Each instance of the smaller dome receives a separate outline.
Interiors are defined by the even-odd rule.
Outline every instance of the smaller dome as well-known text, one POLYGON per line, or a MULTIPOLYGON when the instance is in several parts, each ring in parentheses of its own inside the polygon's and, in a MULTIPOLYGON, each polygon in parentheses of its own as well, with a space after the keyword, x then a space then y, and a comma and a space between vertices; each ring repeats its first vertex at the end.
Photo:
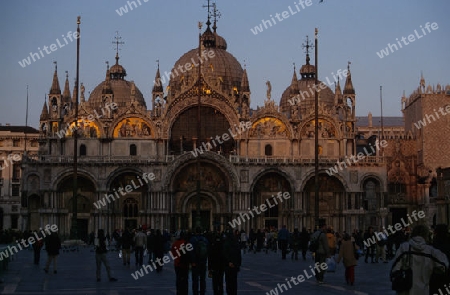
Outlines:
POLYGON ((216 33, 214 33, 215 35, 216 41, 215 39, 216 47, 217 48, 225 50, 227 49, 227 43, 225 39, 216 33))
POLYGON ((124 67, 118 64, 113 65, 110 69, 110 74, 113 75, 117 75, 117 74, 126 76, 126 71, 124 67))
POLYGON ((314 65, 306 64, 307 65, 303 65, 300 70, 300 74, 303 76, 305 74, 315 73, 315 67, 314 65))

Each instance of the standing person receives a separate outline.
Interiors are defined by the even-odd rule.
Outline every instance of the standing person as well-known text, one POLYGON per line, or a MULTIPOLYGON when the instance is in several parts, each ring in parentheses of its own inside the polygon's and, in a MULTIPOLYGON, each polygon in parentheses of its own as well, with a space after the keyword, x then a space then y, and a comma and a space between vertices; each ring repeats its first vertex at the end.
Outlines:
POLYGON ((141 266, 143 265, 143 260, 144 248, 146 245, 147 241, 147 235, 142 232, 142 228, 140 226, 138 230, 138 231, 134 238, 135 250, 135 255, 136 263, 134 264, 141 266))
POLYGON ((45 244, 48 257, 46 265, 44 269, 45 272, 48 273, 51 262, 53 260, 53 264, 54 274, 58 273, 57 272, 57 258, 59 254, 59 250, 61 249, 61 242, 59 237, 57 233, 53 231, 50 235, 45 238, 45 244))
POLYGON ((256 234, 255 233, 253 229, 254 228, 250 229, 249 236, 250 245, 249 247, 249 251, 254 251, 255 249, 256 234))
POLYGON ((111 276, 111 272, 109 263, 106 256, 107 252, 108 252, 106 242, 107 238, 105 236, 103 228, 98 230, 97 238, 94 243, 96 256, 95 255, 96 261, 96 272, 97 282, 100 282, 101 278, 101 267, 102 261, 105 266, 109 280, 109 281, 114 282, 112 281, 117 281, 117 279, 111 276))
POLYGON ((223 256, 225 264, 225 271, 226 291, 227 295, 237 295, 237 275, 240 269, 242 257, 238 241, 232 233, 231 228, 227 232, 223 245, 223 256))
MULTIPOLYGON (((322 224, 319 228, 311 237, 311 241, 318 241, 318 247, 315 253, 315 262, 320 264, 325 263, 326 259, 330 257, 330 252, 328 244, 328 240, 326 236, 326 224, 322 224)), ((319 284, 323 284, 325 270, 319 270, 321 271, 317 271, 315 275, 316 279, 319 284)))
POLYGON ((216 231, 213 236, 211 240, 210 249, 208 257, 208 267, 209 275, 212 279, 213 291, 214 295, 223 295, 224 291, 223 287, 225 267, 225 264, 223 252, 223 240, 222 236, 219 231, 216 231))
MULTIPOLYGON (((156 232, 154 240, 154 255, 155 261, 158 257, 162 262, 163 258, 165 249, 165 240, 162 234, 160 229, 157 229, 156 232)), ((158 263, 157 266, 157 270, 156 268, 157 273, 161 272, 163 270, 163 266, 158 263)))
POLYGON ((133 237, 131 233, 128 228, 126 228, 122 235, 121 239, 122 253, 123 265, 130 265, 130 258, 131 248, 133 241, 133 237))
POLYGON ((444 273, 449 264, 448 260, 445 254, 429 245, 426 244, 429 237, 429 229, 424 225, 421 224, 414 227, 410 240, 400 245, 400 247, 396 253, 396 257, 391 269, 391 277, 394 271, 407 268, 409 265, 412 270, 412 289, 396 294, 409 295, 422 295, 429 294, 429 284, 430 278, 433 272, 437 272, 444 273))
POLYGON ((328 227, 326 235, 328 241, 328 245, 330 250, 330 252, 332 256, 335 255, 336 251, 336 239, 335 234, 334 234, 332 229, 328 227))
POLYGON ((289 231, 287 230, 286 225, 283 225, 281 229, 279 231, 277 237, 280 250, 281 248, 282 254, 282 259, 284 260, 286 259, 287 247, 289 235, 289 231))
POLYGON ((245 255, 247 247, 247 242, 248 238, 246 233, 244 229, 242 229, 240 233, 240 240, 241 250, 242 248, 245 255))
POLYGON ((306 227, 303 227, 300 236, 300 246, 302 250, 302 254, 303 260, 306 260, 306 255, 308 248, 309 241, 310 239, 310 235, 306 229, 306 227))
MULTIPOLYGON (((201 234, 201 230, 198 226, 196 229, 196 234, 192 237, 190 242, 193 246, 193 250, 191 252, 192 278, 193 287, 192 285, 193 295, 204 295, 206 291, 206 274, 209 245, 208 240, 201 234)), ((230 235, 233 235, 232 231, 230 235)))
POLYGON ((384 263, 388 263, 387 259, 386 258, 386 252, 385 247, 387 243, 387 237, 382 230, 376 234, 377 238, 376 247, 376 255, 375 262, 378 263, 380 258, 382 259, 384 263), (381 239, 378 240, 378 237, 381 236, 381 239))
MULTIPOLYGON (((39 238, 32 246, 34 251, 34 264, 39 265, 40 259, 41 248, 42 248, 44 243, 43 242, 43 238, 39 238)), ((34 232, 36 236, 41 236, 37 233, 36 229, 34 232)))
POLYGON ((182 231, 180 231, 177 236, 177 240, 172 244, 171 251, 172 256, 175 257, 174 261, 174 265, 176 277, 176 281, 177 295, 188 295, 188 287, 189 265, 189 254, 185 252, 186 250, 186 246, 185 233, 182 231), (178 253, 182 254, 178 257, 178 253), (183 248, 184 251, 179 250, 183 248))
POLYGON ((148 260, 148 264, 149 264, 155 259, 154 257, 154 253, 155 233, 154 229, 151 229, 149 234, 147 237, 147 242, 148 260))
POLYGON ((345 275, 346 283, 353 286, 355 281, 355 276, 354 269, 357 264, 357 261, 355 257, 355 243, 351 239, 349 234, 345 233, 343 240, 341 244, 339 252, 339 256, 336 263, 339 263, 342 258, 345 269, 345 275))
POLYGON ((298 255, 300 244, 300 233, 298 229, 299 228, 295 228, 290 240, 292 241, 290 242, 292 251, 293 251, 291 257, 292 260, 298 260, 298 255))
MULTIPOLYGON (((445 224, 439 224, 435 226, 433 242, 433 247, 439 250, 445 254, 450 264, 450 236, 448 232, 448 226, 445 224)), ((430 280, 430 288, 429 293, 430 295, 439 294, 439 289, 444 290, 444 285, 450 286, 450 273, 447 268, 447 272, 443 274, 433 274, 430 280)))
POLYGON ((372 226, 369 226, 368 230, 364 235, 364 241, 370 243, 370 246, 366 248, 365 261, 365 263, 368 263, 368 258, 370 254, 371 259, 371 263, 375 263, 374 260, 374 253, 376 245, 377 244, 373 244, 368 240, 373 241, 374 241, 375 237, 374 236, 374 231, 372 226))

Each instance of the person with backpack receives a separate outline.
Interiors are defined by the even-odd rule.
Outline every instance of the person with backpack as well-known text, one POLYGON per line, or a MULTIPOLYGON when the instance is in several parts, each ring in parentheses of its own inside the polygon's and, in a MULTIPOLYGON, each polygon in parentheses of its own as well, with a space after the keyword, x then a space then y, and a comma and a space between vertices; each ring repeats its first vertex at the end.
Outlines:
POLYGON ((96 262, 96 272, 97 282, 100 282, 101 278, 101 264, 103 263, 105 266, 109 280, 109 281, 113 282, 118 280, 116 278, 112 277, 111 272, 110 266, 108 261, 106 255, 108 251, 107 249, 106 242, 107 238, 105 236, 104 230, 99 228, 97 237, 94 243, 96 256, 95 254, 96 262))
POLYGON ((136 265, 142 266, 143 265, 143 261, 144 247, 146 246, 147 242, 147 238, 146 234, 144 234, 141 227, 139 227, 138 231, 134 238, 135 250, 135 255, 136 265))
POLYGON ((191 252, 192 279, 192 289, 194 295, 204 295, 206 291, 206 275, 208 256, 209 247, 209 243, 207 239, 201 234, 201 230, 198 226, 196 229, 196 234, 191 238, 190 242, 193 246, 193 250, 191 252))
POLYGON ((396 253, 395 259, 390 272, 391 282, 396 277, 399 270, 411 269, 411 278, 412 284, 409 290, 398 291, 397 294, 408 295, 424 295, 429 294, 429 282, 433 273, 445 273, 449 266, 449 262, 445 254, 432 246, 427 244, 429 237, 429 231, 428 227, 422 224, 419 224, 414 227, 409 241, 402 243, 396 253))
MULTIPOLYGON (((310 248, 311 252, 315 252, 315 262, 321 264, 326 262, 326 258, 331 257, 326 234, 326 223, 320 225, 319 229, 311 236, 310 248)), ((322 271, 317 271, 315 275, 316 279, 319 284, 323 284, 325 270, 320 270, 322 271)))
POLYGON ((181 230, 177 235, 176 239, 172 245, 171 249, 171 253, 173 257, 177 257, 174 260, 174 266, 176 277, 176 281, 177 295, 188 295, 188 284, 189 268, 189 264, 190 260, 188 252, 179 250, 182 248, 185 248, 187 243, 185 239, 185 233, 181 230), (181 255, 178 258, 178 253, 181 255))

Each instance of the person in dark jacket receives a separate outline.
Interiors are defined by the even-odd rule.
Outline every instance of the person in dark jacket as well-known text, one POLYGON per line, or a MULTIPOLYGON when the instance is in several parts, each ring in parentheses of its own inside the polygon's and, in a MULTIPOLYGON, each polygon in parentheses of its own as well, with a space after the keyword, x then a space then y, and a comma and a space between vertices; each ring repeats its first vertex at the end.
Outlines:
POLYGON ((98 230, 97 238, 96 238, 94 243, 96 256, 95 255, 96 261, 96 272, 97 282, 100 282, 101 278, 101 267, 102 261, 105 266, 109 280, 109 281, 113 282, 118 280, 116 278, 112 277, 109 263, 106 256, 107 252, 108 252, 106 242, 107 238, 105 236, 103 228, 98 230))
POLYGON ((310 240, 310 235, 304 226, 300 235, 300 248, 301 246, 303 260, 306 260, 306 254, 308 249, 308 245, 310 240))
POLYGON ((34 231, 35 235, 40 237, 39 238, 32 246, 34 251, 34 264, 39 265, 40 259, 41 247, 42 249, 44 242, 43 244, 43 239, 41 236, 43 235, 38 234, 37 231, 34 231))
MULTIPOLYGON (((163 258, 165 249, 165 241, 163 236, 161 232, 161 230, 157 229, 156 232, 154 239, 154 255, 155 261, 158 257, 162 262, 163 258)), ((163 266, 161 266, 158 262, 157 264, 157 268, 156 270, 158 273, 162 271, 163 270, 163 266)))
MULTIPOLYGON (((374 244, 370 243, 370 246, 366 249, 365 262, 366 263, 368 263, 368 258, 370 255, 371 259, 371 263, 375 263, 374 258, 374 253, 376 248, 376 244, 374 244)), ((374 239, 375 234, 372 226, 369 226, 368 230, 364 235, 364 241, 374 240, 375 238, 374 239)))
POLYGON ((208 266, 209 276, 212 277, 212 282, 214 295, 223 295, 224 291, 223 287, 225 267, 224 256, 222 253, 223 249, 223 240, 222 236, 218 230, 214 234, 211 240, 209 253, 208 260, 208 266))
POLYGON ((54 274, 58 273, 57 272, 57 258, 59 254, 59 250, 61 249, 61 242, 59 237, 57 233, 56 232, 52 232, 49 236, 46 237, 45 241, 45 245, 48 256, 47 262, 44 270, 47 274, 48 273, 51 262, 53 261, 54 274))
POLYGON ((238 240, 234 236, 230 228, 227 232, 225 239, 223 243, 223 255, 225 272, 226 290, 227 295, 237 295, 237 275, 240 269, 242 258, 238 240))
POLYGON ((289 232, 286 227, 286 225, 283 225, 281 229, 279 230, 277 239, 278 239, 279 248, 282 250, 282 258, 283 260, 286 259, 287 249, 288 242, 289 236, 289 232))
POLYGON ((123 233, 121 238, 122 256, 123 261, 123 265, 130 265, 130 257, 131 247, 133 243, 133 236, 127 227, 123 233))
MULTIPOLYGON (((433 247, 439 250, 444 253, 450 262, 450 236, 448 232, 448 226, 445 224, 439 224, 435 226, 433 242, 433 247)), ((430 279, 429 287, 430 285, 429 293, 430 295, 439 294, 439 289, 444 290, 444 285, 450 286, 450 273, 448 268, 445 273, 441 274, 437 274, 433 273, 430 279)))
POLYGON ((154 229, 151 229, 150 232, 147 237, 147 242, 148 260, 148 264, 155 260, 154 253, 155 234, 155 233, 154 229))
POLYGON ((194 295, 204 295, 206 291, 206 277, 207 263, 209 247, 209 243, 207 239, 201 234, 201 229, 196 227, 196 234, 191 238, 190 242, 193 246, 193 250, 191 252, 192 280, 192 287, 194 295))

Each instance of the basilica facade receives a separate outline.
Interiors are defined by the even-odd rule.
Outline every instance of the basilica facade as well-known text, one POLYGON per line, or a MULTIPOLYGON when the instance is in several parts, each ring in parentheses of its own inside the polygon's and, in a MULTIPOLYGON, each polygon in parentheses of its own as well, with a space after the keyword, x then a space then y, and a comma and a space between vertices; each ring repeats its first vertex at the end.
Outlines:
MULTIPOLYGON (((243 217, 254 207, 268 202, 280 192, 288 192, 291 197, 243 222, 239 227, 247 230, 268 227, 315 228, 314 159, 314 102, 315 66, 311 64, 308 51, 303 65, 298 71, 294 68, 291 81, 286 81, 286 89, 280 98, 272 98, 269 80, 264 105, 250 109, 251 93, 246 70, 227 49, 227 41, 217 33, 217 26, 209 24, 199 40, 199 47, 186 52, 173 66, 168 87, 164 90, 159 67, 156 71, 150 107, 135 82, 126 80, 127 72, 116 53, 114 65, 106 69, 105 79, 86 98, 84 86, 71 92, 67 76, 64 87, 60 87, 58 71, 55 67, 49 95, 40 117, 39 151, 26 157, 22 163, 23 175, 21 214, 24 228, 34 229, 46 224, 57 224, 62 235, 69 235, 73 211, 74 145, 73 134, 77 133, 78 179, 76 204, 78 231, 81 238, 101 227, 108 231, 143 225, 147 227, 173 230, 191 228, 199 224, 205 229, 224 228, 234 219, 243 217), (78 118, 74 115, 77 97, 79 97, 78 118)), ((407 165, 414 165, 415 136, 397 124, 380 135, 380 128, 372 126, 371 114, 365 126, 359 125, 355 112, 357 97, 349 65, 344 79, 331 86, 320 81, 319 102, 319 217, 336 230, 348 231, 395 222, 420 204, 417 200, 408 197, 420 193, 407 165)), ((432 174, 426 185, 431 186, 432 174)))

